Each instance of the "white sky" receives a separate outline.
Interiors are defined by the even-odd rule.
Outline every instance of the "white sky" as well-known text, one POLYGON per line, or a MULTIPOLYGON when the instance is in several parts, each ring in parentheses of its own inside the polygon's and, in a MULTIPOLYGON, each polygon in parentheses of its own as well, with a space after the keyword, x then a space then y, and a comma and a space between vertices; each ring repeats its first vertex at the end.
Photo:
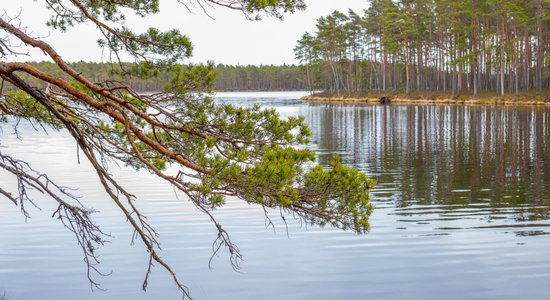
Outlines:
MULTIPOLYGON (((129 17, 125 25, 139 33, 152 26, 166 30, 174 28, 189 36, 194 46, 193 56, 189 62, 205 62, 212 59, 215 63, 248 65, 272 64, 276 65, 297 63, 293 52, 296 42, 306 31, 314 33, 316 20, 321 16, 325 16, 336 10, 347 12, 350 8, 361 14, 368 5, 367 0, 306 0, 308 9, 285 16, 283 22, 267 16, 261 22, 247 21, 241 12, 233 11, 220 7, 211 8, 208 12, 214 19, 209 18, 199 7, 190 12, 175 0, 161 0, 160 13, 143 19, 138 17, 129 17)), ((81 25, 71 29, 65 35, 44 25, 50 14, 42 0, 0 0, 1 4, 0 12, 6 11, 9 16, 21 15, 21 24, 35 36, 40 36, 57 50, 66 61, 106 61, 96 41, 100 37, 93 25, 81 25)), ((27 52, 31 55, 10 59, 19 61, 32 60, 39 61, 48 59, 43 53, 20 47, 21 52, 27 52)))

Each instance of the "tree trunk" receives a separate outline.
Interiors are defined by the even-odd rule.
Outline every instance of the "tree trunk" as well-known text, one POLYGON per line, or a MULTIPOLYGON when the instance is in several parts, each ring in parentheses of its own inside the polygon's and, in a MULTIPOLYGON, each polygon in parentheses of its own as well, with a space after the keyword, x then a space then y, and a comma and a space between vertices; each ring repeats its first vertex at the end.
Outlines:
POLYGON ((504 49, 505 45, 505 20, 504 16, 501 16, 501 32, 500 47, 501 51, 500 64, 501 62, 500 70, 501 68, 500 75, 500 81, 501 95, 504 96, 505 90, 504 92, 505 72, 505 53, 504 49))
POLYGON ((410 50, 408 39, 406 37, 405 42, 405 63, 406 75, 405 73, 406 81, 406 93, 409 94, 410 90, 410 68, 409 64, 410 50))

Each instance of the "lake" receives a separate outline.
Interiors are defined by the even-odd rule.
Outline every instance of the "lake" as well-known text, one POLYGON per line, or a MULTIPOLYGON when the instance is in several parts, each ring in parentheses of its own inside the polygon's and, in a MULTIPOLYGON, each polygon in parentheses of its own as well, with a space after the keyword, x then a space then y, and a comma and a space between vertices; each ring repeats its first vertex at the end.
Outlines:
MULTIPOLYGON (((550 107, 509 106, 359 106, 309 105, 298 100, 304 93, 278 92, 274 93, 220 93, 215 96, 218 101, 242 105, 259 104, 277 109, 282 116, 303 115, 313 132, 310 147, 316 151, 320 163, 327 164, 332 154, 340 155, 344 163, 355 166, 377 180, 378 184, 370 195, 375 207, 369 234, 358 235, 329 228, 304 226, 294 219, 288 222, 288 232, 280 220, 272 227, 267 226, 262 209, 230 199, 216 214, 244 255, 241 272, 233 271, 226 252, 213 259, 213 269, 207 268, 215 232, 212 224, 186 200, 175 196, 172 189, 154 176, 113 165, 110 170, 139 199, 138 203, 160 233, 164 256, 197 299, 550 299, 550 136, 550 107)), ((80 250, 70 233, 51 217, 52 208, 47 199, 37 198, 37 204, 43 209, 29 208, 32 218, 26 221, 19 208, 2 197, 0 201, 0 296, 3 290, 13 299, 25 300, 36 299, 181 299, 168 274, 160 267, 154 267, 147 293, 140 290, 147 266, 147 256, 141 244, 131 246, 132 233, 121 214, 106 196, 88 163, 77 164, 76 146, 66 132, 38 132, 25 122, 18 126, 19 141, 7 125, 0 132, 0 146, 3 153, 11 153, 66 186, 75 187, 83 202, 99 211, 94 218, 113 238, 100 250, 101 270, 112 275, 96 278, 107 291, 91 290, 80 250)), ((0 172, 2 187, 14 188, 14 179, 0 172)))

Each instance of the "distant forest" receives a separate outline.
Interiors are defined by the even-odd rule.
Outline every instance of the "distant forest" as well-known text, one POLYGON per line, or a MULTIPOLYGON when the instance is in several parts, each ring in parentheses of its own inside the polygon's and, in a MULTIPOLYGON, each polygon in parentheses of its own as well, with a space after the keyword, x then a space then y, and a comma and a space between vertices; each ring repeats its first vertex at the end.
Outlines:
POLYGON ((453 93, 469 93, 475 95, 480 91, 502 94, 511 94, 532 90, 550 89, 550 0, 372 0, 368 9, 361 14, 350 10, 347 14, 336 11, 330 15, 319 19, 314 33, 305 33, 299 41, 295 51, 296 56, 306 67, 308 87, 315 89, 321 88, 336 94, 363 91, 389 91, 412 92, 435 91, 453 93))
MULTIPOLYGON (((260 91, 301 90, 305 90, 307 87, 305 67, 293 65, 272 66, 268 65, 260 66, 236 66, 219 64, 212 69, 216 74, 213 89, 217 91, 247 91, 251 90, 260 91)), ((149 92, 160 91, 170 78, 170 74, 158 74, 149 78, 144 79, 140 78, 120 75, 118 65, 113 65, 105 63, 83 62, 78 62, 70 64, 73 68, 94 81, 115 80, 123 80, 128 83, 130 87, 140 92, 149 92)), ((54 63, 48 62, 36 62, 31 64, 46 72, 60 76, 64 76, 62 71, 54 63)), ((32 78, 26 78, 26 79, 32 83, 32 78)), ((35 82, 34 86, 41 83, 35 82)), ((128 68, 132 64, 127 64, 128 68)))
POLYGON ((270 65, 256 66, 245 66, 217 65, 215 69, 217 73, 215 81, 215 90, 222 91, 228 91, 237 90, 244 91, 248 90, 265 91, 296 90, 307 90, 307 85, 305 67, 301 66, 291 65, 274 66, 270 65))

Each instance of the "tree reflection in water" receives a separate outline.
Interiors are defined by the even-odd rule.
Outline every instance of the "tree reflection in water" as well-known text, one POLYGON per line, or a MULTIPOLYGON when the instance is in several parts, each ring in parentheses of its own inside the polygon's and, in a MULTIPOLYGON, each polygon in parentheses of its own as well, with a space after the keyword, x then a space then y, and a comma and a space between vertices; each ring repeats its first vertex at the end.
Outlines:
MULTIPOLYGON (((484 223, 475 222, 474 228, 501 226, 522 228, 531 226, 546 227, 550 225, 535 222, 549 219, 550 201, 550 107, 492 106, 351 106, 311 105, 304 111, 312 128, 314 145, 318 149, 320 162, 326 164, 332 152, 340 154, 345 163, 356 165, 378 179, 379 184, 373 196, 373 202, 389 204, 396 207, 395 213, 401 216, 415 216, 414 222, 428 222, 433 220, 482 219, 484 223)), ((547 234, 540 230, 525 230, 517 234, 547 234)))

